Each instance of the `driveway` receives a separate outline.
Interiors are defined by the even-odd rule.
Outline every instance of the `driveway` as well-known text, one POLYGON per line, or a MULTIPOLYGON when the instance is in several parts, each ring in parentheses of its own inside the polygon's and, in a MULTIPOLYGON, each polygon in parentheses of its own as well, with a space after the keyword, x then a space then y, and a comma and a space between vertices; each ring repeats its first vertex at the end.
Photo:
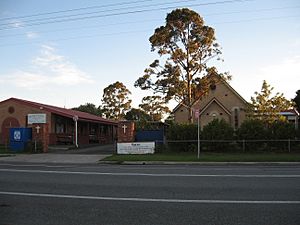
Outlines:
POLYGON ((110 155, 114 152, 114 145, 104 145, 100 146, 96 146, 88 147, 80 149, 66 150, 58 150, 52 151, 48 153, 32 154, 19 154, 13 155, 6 157, 0 157, 0 162, 13 163, 13 162, 24 163, 46 163, 44 164, 51 163, 84 164, 96 164, 100 160, 110 155))

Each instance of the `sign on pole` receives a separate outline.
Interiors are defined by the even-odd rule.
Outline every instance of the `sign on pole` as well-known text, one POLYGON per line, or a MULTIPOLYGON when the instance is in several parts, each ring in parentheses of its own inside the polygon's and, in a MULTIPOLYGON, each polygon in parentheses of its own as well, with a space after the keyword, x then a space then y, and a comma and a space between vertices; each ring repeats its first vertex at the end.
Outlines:
POLYGON ((196 109, 194 110, 195 114, 196 119, 197 117, 198 132, 198 160, 200 157, 200 110, 198 109, 196 109))
POLYGON ((195 109, 194 113, 195 111, 195 118, 199 118, 199 112, 200 114, 199 109, 195 109))

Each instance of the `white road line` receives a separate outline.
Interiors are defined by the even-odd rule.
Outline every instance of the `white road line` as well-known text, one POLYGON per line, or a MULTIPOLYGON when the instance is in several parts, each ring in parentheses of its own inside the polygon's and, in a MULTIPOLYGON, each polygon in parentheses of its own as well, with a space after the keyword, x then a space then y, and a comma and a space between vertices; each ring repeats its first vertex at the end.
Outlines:
POLYGON ((58 165, 54 165, 40 164, 15 164, 5 163, 1 163, 0 166, 4 166, 19 167, 39 167, 54 168, 73 168, 77 166, 71 165, 73 166, 61 165, 63 166, 58 165))
POLYGON ((172 203, 188 203, 211 204, 300 204, 300 201, 288 201, 280 200, 282 201, 276 200, 272 201, 260 200, 208 200, 186 199, 164 199, 142 198, 137 198, 115 197, 110 197, 92 196, 70 195, 51 194, 41 193, 34 193, 12 192, 4 192, 0 191, 0 195, 22 196, 29 197, 37 197, 54 198, 73 199, 96 200, 118 201, 122 201, 145 202, 149 202, 172 203))
POLYGON ((57 174, 79 175, 97 175, 118 176, 139 176, 160 177, 227 177, 248 178, 300 178, 300 175, 296 174, 281 174, 283 175, 275 174, 266 175, 268 174, 261 175, 259 174, 167 174, 135 173, 123 173, 101 172, 91 172, 71 171, 67 171, 45 170, 32 170, 10 169, 0 169, 0 172, 6 172, 27 173, 36 173, 57 174))

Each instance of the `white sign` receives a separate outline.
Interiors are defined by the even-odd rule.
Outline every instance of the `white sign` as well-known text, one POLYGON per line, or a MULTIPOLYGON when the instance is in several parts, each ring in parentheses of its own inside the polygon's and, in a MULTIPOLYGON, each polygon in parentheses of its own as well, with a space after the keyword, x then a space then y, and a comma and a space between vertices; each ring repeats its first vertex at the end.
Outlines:
POLYGON ((14 133, 14 140, 16 141, 20 141, 21 139, 21 131, 17 130, 15 130, 14 133))
POLYGON ((194 113, 195 111, 195 117, 198 118, 200 114, 199 109, 195 109, 194 113))
POLYGON ((28 124, 44 123, 46 123, 46 114, 28 114, 28 124))
POLYGON ((155 142, 134 142, 132 143, 117 143, 117 153, 120 154, 154 154, 155 146, 155 142))

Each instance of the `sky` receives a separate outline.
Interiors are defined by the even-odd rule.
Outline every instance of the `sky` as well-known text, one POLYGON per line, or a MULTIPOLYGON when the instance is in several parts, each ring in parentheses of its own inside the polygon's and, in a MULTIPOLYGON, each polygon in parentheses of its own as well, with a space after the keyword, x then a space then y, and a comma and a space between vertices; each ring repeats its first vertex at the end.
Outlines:
MULTIPOLYGON (((0 0, 0 101, 14 97, 62 107, 70 108, 89 103, 100 105, 104 88, 117 81, 123 82, 132 93, 133 107, 137 107, 141 102, 142 97, 153 94, 134 87, 134 82, 142 75, 144 70, 154 59, 159 58, 156 52, 151 52, 149 38, 157 27, 164 25, 166 15, 174 9, 186 7, 195 11, 203 17, 205 24, 215 29, 217 42, 221 45, 223 62, 212 61, 211 64, 216 66, 219 72, 228 72, 233 76, 230 85, 249 102, 255 91, 260 91, 264 79, 274 88, 274 92, 283 93, 287 99, 294 98, 300 87, 300 2, 296 0, 146 0, 127 0, 105 1, 87 0, 83 1, 65 0, 51 0, 46 1, 34 0, 0 0)), ((174 107, 177 103, 171 102, 170 108, 174 107)))

